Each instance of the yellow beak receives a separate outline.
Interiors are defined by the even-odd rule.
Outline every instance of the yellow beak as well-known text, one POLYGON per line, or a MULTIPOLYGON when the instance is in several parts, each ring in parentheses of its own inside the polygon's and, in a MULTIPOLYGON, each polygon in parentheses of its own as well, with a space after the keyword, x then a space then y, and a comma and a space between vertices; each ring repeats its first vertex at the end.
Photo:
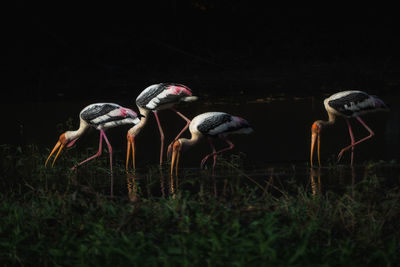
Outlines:
POLYGON ((134 137, 128 134, 127 137, 127 149, 126 166, 126 171, 128 171, 129 160, 131 152, 132 150, 132 162, 133 170, 135 170, 135 144, 134 137))
POLYGON ((45 163, 45 167, 46 167, 48 162, 51 157, 55 152, 58 148, 59 148, 59 149, 52 163, 51 167, 53 167, 55 162, 58 157, 60 153, 63 149, 66 146, 59 141, 57 143, 50 154, 45 163))
POLYGON ((174 165, 176 165, 175 168, 176 175, 178 174, 178 170, 179 160, 180 155, 181 145, 179 141, 176 141, 173 145, 172 159, 171 164, 171 178, 173 177, 173 173, 174 165), (175 162, 176 160, 176 164, 175 162))
POLYGON ((313 157, 315 142, 317 139, 317 154, 319 167, 321 167, 320 158, 320 134, 315 132, 312 133, 311 142, 311 150, 310 163, 312 168, 313 166, 313 157))

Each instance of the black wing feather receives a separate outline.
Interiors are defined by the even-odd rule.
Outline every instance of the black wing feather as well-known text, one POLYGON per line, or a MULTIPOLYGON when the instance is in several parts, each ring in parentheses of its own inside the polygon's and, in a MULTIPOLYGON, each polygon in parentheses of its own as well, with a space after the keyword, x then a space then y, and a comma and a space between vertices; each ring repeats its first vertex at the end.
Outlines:
POLYGON ((339 112, 347 116, 351 116, 356 113, 358 112, 365 111, 372 109, 376 108, 375 107, 371 105, 367 105, 363 107, 362 108, 359 104, 364 101, 365 101, 371 97, 368 94, 360 92, 355 92, 357 93, 352 93, 337 99, 331 100, 328 102, 329 106, 330 106, 339 112), (353 108, 349 110, 349 107, 353 107, 353 108), (359 108, 355 109, 354 109, 354 106, 359 108))
POLYGON ((215 115, 205 118, 203 122, 199 124, 197 128, 202 134, 209 135, 211 130, 214 129, 223 124, 231 121, 231 115, 227 114, 224 114, 220 115, 215 115))
POLYGON ((114 110, 119 108, 119 106, 110 104, 103 104, 99 105, 94 105, 81 113, 81 118, 86 121, 89 122, 96 118, 104 115, 114 110))

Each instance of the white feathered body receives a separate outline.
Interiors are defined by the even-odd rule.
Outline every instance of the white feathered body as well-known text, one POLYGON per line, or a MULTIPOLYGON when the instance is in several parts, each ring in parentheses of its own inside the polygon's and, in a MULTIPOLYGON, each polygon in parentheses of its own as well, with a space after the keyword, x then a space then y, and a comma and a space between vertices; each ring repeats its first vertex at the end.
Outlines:
POLYGON ((367 113, 374 112, 380 110, 384 110, 388 109, 388 108, 383 101, 375 96, 368 95, 368 94, 362 91, 350 90, 336 93, 325 99, 324 102, 325 109, 330 113, 348 118, 355 117, 363 115, 367 113))
POLYGON ((222 112, 207 112, 194 117, 189 126, 189 129, 192 134, 196 132, 202 135, 209 136, 213 137, 224 136, 231 134, 250 134, 253 130, 249 123, 245 119, 222 112))
POLYGON ((80 118, 89 125, 99 130, 102 129, 106 130, 106 129, 115 127, 120 125, 131 124, 137 124, 140 120, 137 114, 132 110, 113 103, 96 103, 88 106, 83 109, 80 113, 80 118))
POLYGON ((139 108, 150 110, 158 110, 167 109, 172 107, 181 101, 188 102, 194 101, 198 98, 196 96, 192 96, 192 90, 186 86, 181 84, 171 83, 161 83, 152 85, 143 90, 136 100, 136 103, 139 108))

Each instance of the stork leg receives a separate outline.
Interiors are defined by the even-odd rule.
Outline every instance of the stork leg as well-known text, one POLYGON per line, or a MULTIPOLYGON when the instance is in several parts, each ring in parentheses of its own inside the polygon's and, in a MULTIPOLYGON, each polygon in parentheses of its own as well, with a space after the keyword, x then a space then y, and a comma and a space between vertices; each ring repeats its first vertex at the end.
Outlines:
POLYGON ((213 165, 212 174, 214 177, 214 171, 216 164, 216 160, 217 156, 215 146, 214 147, 213 141, 211 137, 209 137, 208 140, 213 152, 205 157, 202 161, 201 163, 201 167, 202 169, 207 159, 211 156, 213 156, 213 165))
POLYGON ((356 119, 368 130, 369 134, 369 135, 350 145, 342 149, 338 155, 338 161, 340 160, 344 152, 349 149, 354 147, 358 144, 367 140, 371 138, 375 135, 374 133, 366 124, 361 118, 357 116, 356 119))
POLYGON ((182 118, 186 121, 186 125, 184 127, 174 139, 170 144, 168 147, 167 153, 167 157, 169 160, 172 150, 173 143, 187 130, 191 121, 190 119, 189 119, 181 113, 174 108, 171 108, 171 110, 172 110, 182 118))
POLYGON ((215 147, 213 143, 212 138, 208 138, 208 140, 213 152, 209 154, 208 154, 202 159, 200 168, 203 169, 205 163, 209 157, 213 155, 216 151, 215 147))
POLYGON ((97 153, 83 161, 79 163, 72 168, 74 170, 78 169, 76 168, 87 162, 94 159, 95 158, 99 157, 102 153, 102 143, 103 133, 102 135, 103 130, 100 130, 100 134, 99 137, 100 135, 99 144, 99 149, 97 153))
POLYGON ((111 175, 110 181, 110 196, 113 197, 113 176, 112 159, 112 147, 106 136, 105 132, 103 131, 101 131, 102 135, 106 142, 108 147, 110 162, 110 177, 111 175))
POLYGON ((219 137, 226 142, 229 146, 223 149, 216 151, 215 152, 215 148, 211 140, 209 139, 211 147, 212 147, 213 151, 213 153, 211 153, 205 156, 201 162, 201 167, 202 169, 204 165, 207 160, 210 156, 212 156, 214 157, 213 168, 213 173, 214 175, 214 170, 216 163, 216 159, 217 155, 225 151, 226 151, 230 150, 234 148, 234 144, 224 137, 219 137))
MULTIPOLYGON (((213 158, 213 163, 212 174, 213 184, 214 192, 214 196, 217 197, 217 189, 215 177, 215 169, 217 156, 215 147, 213 143, 213 141, 211 137, 208 137, 208 138, 210 145, 212 148, 213 154, 212 152, 213 158)), ((204 161, 203 165, 205 163, 204 161)))
POLYGON ((353 145, 351 155, 351 166, 353 166, 354 160, 354 145, 355 141, 351 126, 350 122, 346 117, 346 121, 348 128, 351 139, 351 145, 353 145))
POLYGON ((158 111, 153 111, 154 114, 156 118, 157 123, 159 128, 160 134, 161 143, 160 156, 160 166, 162 163, 163 159, 163 155, 164 139, 164 134, 158 117, 157 112, 158 111))
MULTIPOLYGON (((180 132, 174 139, 175 142, 183 133, 188 128, 191 121, 190 119, 189 119, 181 113, 174 108, 171 108, 173 111, 186 121, 186 125, 185 126, 180 132)), ((173 142, 172 143, 173 145, 173 142)))
MULTIPOLYGON (((215 170, 217 155, 215 147, 213 145, 213 163, 212 174, 214 177, 215 173, 215 170)), ((211 141, 212 143, 212 140, 211 141)))

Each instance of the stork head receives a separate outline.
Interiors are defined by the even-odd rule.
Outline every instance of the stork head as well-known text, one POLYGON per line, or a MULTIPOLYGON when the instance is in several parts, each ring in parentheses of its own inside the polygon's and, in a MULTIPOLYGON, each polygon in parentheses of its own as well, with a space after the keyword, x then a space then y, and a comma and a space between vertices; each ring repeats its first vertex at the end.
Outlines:
POLYGON ((58 142, 57 142, 52 151, 48 157, 45 163, 45 166, 47 166, 47 164, 52 155, 56 152, 57 148, 58 150, 58 151, 53 161, 52 166, 53 167, 55 162, 58 157, 60 153, 64 148, 65 147, 71 147, 78 139, 78 137, 72 137, 70 133, 72 132, 68 131, 60 135, 58 142))
POLYGON ((321 131, 323 127, 323 123, 320 122, 322 121, 316 121, 312 124, 311 131, 311 150, 310 163, 312 167, 313 165, 313 155, 315 142, 317 139, 317 153, 319 166, 321 166, 320 161, 320 137, 321 131))

